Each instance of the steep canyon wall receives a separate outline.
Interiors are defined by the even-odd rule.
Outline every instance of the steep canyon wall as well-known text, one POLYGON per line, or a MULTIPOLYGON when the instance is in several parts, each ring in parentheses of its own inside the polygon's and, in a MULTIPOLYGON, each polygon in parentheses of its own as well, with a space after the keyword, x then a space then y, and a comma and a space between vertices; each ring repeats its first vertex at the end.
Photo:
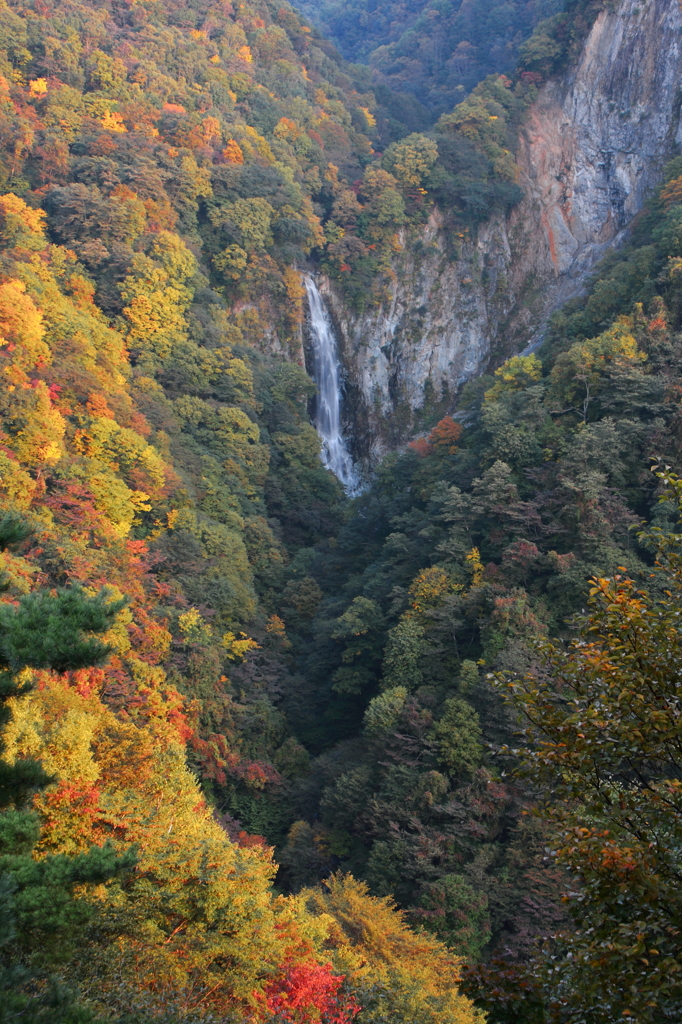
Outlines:
POLYGON ((681 146, 680 89, 682 82, 682 16, 679 0, 621 0, 601 12, 584 44, 579 61, 563 78, 546 83, 528 114, 520 137, 517 158, 525 197, 506 219, 498 216, 480 228, 474 240, 447 237, 442 216, 435 210, 418 245, 409 244, 395 261, 396 278, 390 299, 381 309, 353 315, 330 285, 322 284, 337 324, 347 377, 347 414, 358 455, 373 462, 414 428, 423 405, 455 392, 458 384, 537 339, 545 317, 562 302, 580 292, 592 268, 610 246, 617 244, 652 189, 660 182, 663 165, 681 146))

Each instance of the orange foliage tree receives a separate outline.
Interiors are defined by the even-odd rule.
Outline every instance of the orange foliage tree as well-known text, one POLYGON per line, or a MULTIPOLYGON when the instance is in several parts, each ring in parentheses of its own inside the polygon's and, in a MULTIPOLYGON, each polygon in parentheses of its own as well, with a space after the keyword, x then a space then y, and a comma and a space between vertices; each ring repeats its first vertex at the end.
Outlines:
POLYGON ((444 455, 454 454, 457 450, 457 443, 461 436, 463 428, 448 414, 437 423, 426 438, 419 438, 409 443, 409 447, 422 457, 433 454, 444 455))

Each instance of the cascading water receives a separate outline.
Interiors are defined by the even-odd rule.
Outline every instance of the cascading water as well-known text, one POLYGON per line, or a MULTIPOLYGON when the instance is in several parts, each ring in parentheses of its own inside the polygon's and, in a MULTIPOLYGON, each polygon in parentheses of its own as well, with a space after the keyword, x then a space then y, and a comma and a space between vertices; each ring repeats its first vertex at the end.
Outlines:
POLYGON ((342 484, 347 494, 353 496, 360 492, 360 481, 341 430, 340 417, 340 368, 336 347, 336 342, 329 315, 313 278, 307 275, 304 280, 309 305, 312 349, 313 356, 312 375, 318 390, 314 423, 322 442, 321 457, 323 464, 335 474, 342 484))

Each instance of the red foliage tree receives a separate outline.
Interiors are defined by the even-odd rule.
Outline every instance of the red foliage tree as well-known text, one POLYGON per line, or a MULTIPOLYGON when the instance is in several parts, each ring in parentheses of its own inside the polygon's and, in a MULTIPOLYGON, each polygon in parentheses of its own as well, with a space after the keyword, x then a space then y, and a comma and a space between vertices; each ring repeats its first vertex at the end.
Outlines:
POLYGON ((452 417, 448 415, 438 422, 429 434, 428 440, 433 450, 447 454, 453 453, 457 448, 457 444, 462 432, 462 426, 458 423, 454 421, 452 417))
POLYGON ((265 1004, 268 1012, 279 1020, 299 1024, 351 1024, 361 1009, 353 996, 339 993, 345 976, 332 974, 331 964, 321 965, 313 962, 290 965, 284 972, 269 983, 265 990, 265 1004))
POLYGON ((424 457, 430 453, 431 449, 427 438, 422 437, 416 439, 408 444, 408 447, 416 452, 420 457, 424 457))
POLYGON ((422 457, 436 453, 443 455, 449 455, 457 451, 457 443, 462 433, 462 426, 449 415, 439 421, 426 438, 419 438, 411 442, 408 447, 416 451, 418 455, 422 457))

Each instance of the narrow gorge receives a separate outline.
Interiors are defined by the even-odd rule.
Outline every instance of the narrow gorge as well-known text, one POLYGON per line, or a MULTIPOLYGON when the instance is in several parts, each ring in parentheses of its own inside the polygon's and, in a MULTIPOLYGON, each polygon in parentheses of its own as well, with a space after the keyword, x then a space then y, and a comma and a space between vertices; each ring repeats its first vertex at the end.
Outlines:
POLYGON ((678 1024, 682 1019, 682 196, 682 14, 679 0, 304 0, 304 14, 284 0, 0 0, 0 1024, 678 1024))
POLYGON ((628 227, 662 177, 663 167, 681 144, 680 103, 682 12, 675 0, 623 0, 606 6, 597 17, 575 64, 543 86, 527 113, 518 138, 516 159, 523 198, 506 216, 493 214, 485 224, 452 237, 437 206, 418 237, 401 234, 402 251, 393 259, 391 293, 380 307, 354 314, 333 282, 323 281, 320 287, 332 311, 348 381, 345 422, 356 458, 372 466, 387 452, 411 437, 426 403, 451 411, 462 383, 514 354, 539 343, 547 317, 565 301, 584 292, 587 280, 601 258, 626 238, 628 227))

